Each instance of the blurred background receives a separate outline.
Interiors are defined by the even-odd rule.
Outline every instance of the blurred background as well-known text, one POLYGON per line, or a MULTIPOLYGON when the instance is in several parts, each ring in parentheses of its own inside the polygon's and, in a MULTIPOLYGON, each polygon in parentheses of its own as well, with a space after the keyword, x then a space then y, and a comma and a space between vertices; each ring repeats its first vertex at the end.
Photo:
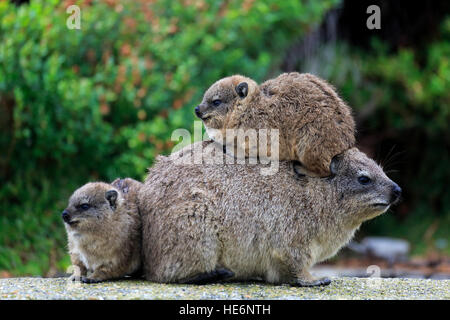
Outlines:
MULTIPOLYGON (((66 249, 65 231, 60 216, 70 195, 76 188, 89 181, 100 180, 111 181, 117 177, 144 178, 146 171, 157 155, 169 153, 176 142, 169 140, 175 128, 193 129, 194 108, 201 100, 203 92, 217 79, 236 73, 244 74, 260 82, 286 71, 312 72, 330 81, 354 110, 358 128, 358 146, 382 165, 389 176, 403 188, 403 201, 384 215, 364 224, 358 234, 353 249, 360 254, 353 257, 349 249, 344 250, 328 264, 347 266, 366 265, 378 257, 367 236, 386 236, 385 248, 398 248, 389 242, 390 237, 407 241, 403 267, 421 271, 425 277, 439 273, 449 273, 450 178, 450 2, 445 0, 432 2, 327 0, 323 1, 273 0, 215 1, 211 0, 63 1, 47 0, 15 1, 1 0, 0 5, 0 277, 28 275, 57 276, 71 264, 66 249), (74 3, 81 8, 81 29, 68 29, 66 9, 74 3), (377 4, 381 10, 381 29, 369 30, 366 25, 368 17, 367 6, 377 4)), ((397 262, 387 257, 386 264, 390 269, 397 262)))

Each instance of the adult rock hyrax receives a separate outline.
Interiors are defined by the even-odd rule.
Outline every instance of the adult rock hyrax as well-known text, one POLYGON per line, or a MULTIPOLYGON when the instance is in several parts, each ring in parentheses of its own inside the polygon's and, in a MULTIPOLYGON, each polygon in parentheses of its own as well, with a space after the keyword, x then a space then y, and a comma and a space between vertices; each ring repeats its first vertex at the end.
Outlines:
POLYGON ((241 128, 244 133, 251 128, 256 130, 257 139, 259 135, 258 129, 277 129, 279 133, 279 160, 297 160, 301 162, 303 172, 311 176, 326 176, 330 174, 329 168, 332 157, 354 146, 355 142, 355 123, 350 109, 338 95, 332 86, 325 81, 311 74, 302 74, 293 72, 283 74, 260 85, 251 79, 240 75, 235 75, 221 79, 213 84, 206 92, 200 105, 195 108, 196 115, 201 118, 211 139, 226 146, 228 150, 234 151, 233 155, 243 155, 247 157, 276 156, 270 138, 266 143, 268 151, 262 153, 260 147, 255 143, 250 143, 251 139, 236 130, 241 128))
POLYGON ((141 221, 137 204, 137 192, 143 184, 130 178, 117 179, 111 184, 100 182, 88 183, 75 191, 70 198, 68 207, 63 211, 62 216, 68 236, 68 245, 70 257, 75 269, 72 280, 79 278, 82 282, 91 283, 122 277, 126 275, 130 275, 139 270, 141 263, 140 255, 141 243, 141 221))
MULTIPOLYGON (((259 277, 270 283, 284 283, 301 286, 326 285, 330 279, 315 279, 308 270, 316 263, 331 257, 350 240, 362 223, 383 213, 393 204, 398 201, 401 191, 398 185, 389 179, 378 165, 354 147, 333 158, 331 165, 331 176, 324 178, 310 177, 298 174, 298 165, 293 162, 282 161, 277 175, 262 176, 259 169, 262 165, 213 164, 193 165, 182 164, 181 158, 192 155, 192 151, 216 143, 204 141, 187 147, 167 157, 161 157, 151 169, 139 194, 139 199, 143 228, 143 262, 144 274, 148 280, 166 283, 205 283, 220 280, 247 280, 259 277)), ((221 147, 213 152, 223 152, 221 147)), ((203 154, 205 160, 211 154, 203 154)))

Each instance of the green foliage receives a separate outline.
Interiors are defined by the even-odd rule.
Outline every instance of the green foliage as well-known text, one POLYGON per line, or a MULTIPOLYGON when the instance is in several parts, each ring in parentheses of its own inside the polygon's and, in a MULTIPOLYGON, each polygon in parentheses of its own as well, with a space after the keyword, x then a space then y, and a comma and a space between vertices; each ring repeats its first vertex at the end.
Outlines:
POLYGON ((65 10, 72 2, 33 0, 29 5, 16 6, 6 1, 0 2, 0 129, 0 148, 5 151, 0 157, 0 220, 0 269, 12 270, 15 274, 42 274, 55 267, 62 268, 66 266, 64 231, 59 215, 72 191, 78 186, 90 180, 111 180, 119 176, 128 176, 141 179, 157 154, 169 151, 173 145, 169 137, 175 128, 193 128, 193 107, 200 101, 202 92, 218 78, 235 73, 246 74, 261 81, 271 68, 279 62, 287 45, 303 33, 320 23, 323 15, 337 1, 259 0, 204 1, 200 0, 170 1, 77 1, 81 8, 81 30, 69 30, 66 26, 67 14, 65 10))

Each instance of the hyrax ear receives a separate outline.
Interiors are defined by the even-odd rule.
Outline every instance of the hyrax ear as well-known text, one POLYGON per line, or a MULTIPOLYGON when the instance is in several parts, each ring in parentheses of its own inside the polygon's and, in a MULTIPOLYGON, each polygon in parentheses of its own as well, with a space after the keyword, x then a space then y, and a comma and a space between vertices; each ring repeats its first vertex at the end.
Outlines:
POLYGON ((338 154, 333 157, 330 164, 330 171, 332 176, 336 175, 338 171, 340 163, 342 159, 342 155, 338 154))
POLYGON ((245 98, 247 96, 248 92, 248 84, 245 82, 240 82, 235 88, 235 89, 237 93, 240 98, 245 98))
POLYGON ((118 196, 118 192, 115 190, 114 189, 106 191, 105 196, 105 197, 108 201, 111 207, 114 209, 116 208, 116 203, 118 196))

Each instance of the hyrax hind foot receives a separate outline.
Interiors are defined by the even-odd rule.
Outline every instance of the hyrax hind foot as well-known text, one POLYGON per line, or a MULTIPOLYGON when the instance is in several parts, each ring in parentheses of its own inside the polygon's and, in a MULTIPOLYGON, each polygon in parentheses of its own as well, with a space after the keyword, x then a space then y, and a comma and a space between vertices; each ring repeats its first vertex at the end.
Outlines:
POLYGON ((299 176, 318 177, 324 177, 329 176, 329 173, 325 173, 321 172, 321 174, 317 173, 317 171, 312 171, 306 168, 301 162, 297 161, 294 163, 294 167, 295 173, 299 176))
POLYGON ((305 165, 299 161, 294 161, 293 164, 293 168, 295 173, 300 177, 310 177, 321 178, 330 176, 331 173, 322 171, 319 175, 318 171, 312 171, 305 167, 305 165))
POLYGON ((223 268, 219 268, 209 272, 207 272, 199 274, 181 281, 182 283, 187 284, 195 284, 199 285, 218 282, 226 280, 231 278, 235 275, 234 274, 233 272, 227 269, 223 268))
POLYGON ((293 286, 306 287, 321 286, 325 286, 330 284, 331 282, 331 280, 327 277, 317 279, 313 280, 296 279, 291 285, 293 286))

